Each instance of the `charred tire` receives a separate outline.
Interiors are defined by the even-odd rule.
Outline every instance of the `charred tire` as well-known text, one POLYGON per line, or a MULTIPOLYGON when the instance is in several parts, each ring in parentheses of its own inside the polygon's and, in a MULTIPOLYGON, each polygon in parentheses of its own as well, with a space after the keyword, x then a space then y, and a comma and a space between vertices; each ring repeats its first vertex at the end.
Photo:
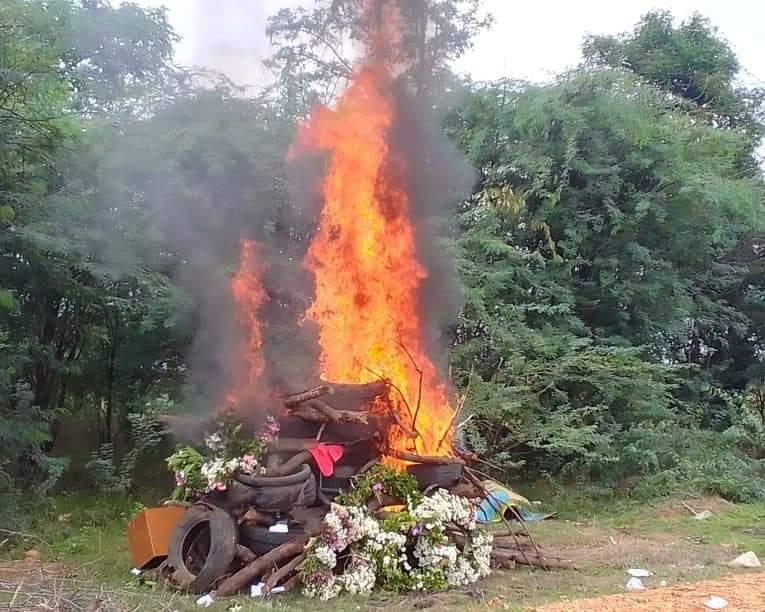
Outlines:
POLYGON ((358 472, 360 465, 337 465, 332 476, 328 477, 321 477, 321 481, 320 490, 326 494, 333 495, 342 490, 347 490, 351 488, 351 483, 350 478, 358 472))
POLYGON ((311 474, 310 466, 304 464, 294 473, 289 475, 276 477, 262 476, 251 476, 243 474, 236 474, 235 479, 241 483, 253 487, 277 487, 297 484, 301 484, 308 479, 311 474))
POLYGON ((315 504, 316 498, 316 482, 312 473, 304 482, 288 485, 264 487, 253 487, 253 493, 252 502, 256 509, 269 513, 287 512, 296 506, 311 506, 315 504))
POLYGON ((261 555, 268 553, 270 550, 303 534, 304 532, 303 528, 298 526, 292 527, 288 533, 271 532, 267 527, 252 525, 240 526, 240 542, 255 553, 261 555))
POLYGON ((195 593, 202 593, 208 591, 215 581, 226 573, 235 557, 238 543, 238 530, 235 521, 228 513, 218 508, 202 505, 197 505, 189 508, 179 522, 171 537, 168 552, 168 563, 173 569, 173 580, 180 588, 195 593), (190 554, 194 546, 206 552, 205 560, 197 559, 199 568, 190 563, 190 554), (204 546, 206 540, 208 544, 204 546))
POLYGON ((459 481, 462 475, 462 464, 416 464, 408 466, 407 470, 417 481, 420 488, 425 489, 431 486, 437 486, 441 488, 447 488, 459 481))
POLYGON ((249 488, 250 492, 237 491, 237 495, 240 499, 245 498, 257 509, 266 512, 286 512, 296 505, 303 506, 312 506, 316 500, 316 481, 309 465, 303 463, 295 474, 279 477, 256 477, 237 474, 236 479, 238 483, 249 488))

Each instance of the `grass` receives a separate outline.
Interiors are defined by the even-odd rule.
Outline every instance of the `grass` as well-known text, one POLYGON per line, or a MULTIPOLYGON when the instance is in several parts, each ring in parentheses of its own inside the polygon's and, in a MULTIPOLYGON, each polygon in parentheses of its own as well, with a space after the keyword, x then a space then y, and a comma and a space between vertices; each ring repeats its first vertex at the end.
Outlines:
MULTIPOLYGON (((724 563, 749 549, 765 560, 765 504, 735 505, 716 498, 679 498, 647 504, 615 499, 593 500, 565 491, 549 496, 548 509, 558 511, 560 518, 529 526, 539 542, 548 552, 575 560, 578 571, 539 572, 521 569, 497 573, 471 589, 426 596, 395 596, 358 600, 344 598, 322 606, 328 610, 443 608, 447 610, 496 608, 521 610, 549 601, 623 591, 627 567, 644 567, 656 573, 646 584, 687 582, 715 577, 731 571, 724 563), (710 509, 713 517, 703 521, 695 521, 683 501, 697 510, 710 509)), ((119 602, 121 608, 133 610, 198 610, 193 598, 171 593, 159 585, 143 584, 129 573, 130 561, 126 546, 125 527, 130 518, 141 508, 141 500, 124 497, 75 494, 55 498, 49 511, 35 520, 35 535, 40 539, 25 543, 25 547, 38 547, 44 560, 61 563, 85 585, 103 598, 119 602)), ((315 603, 296 596, 264 603, 244 598, 217 603, 211 610, 225 610, 240 604, 243 610, 279 609, 314 610, 315 603)), ((6 552, 6 557, 23 556, 23 547, 6 552)))

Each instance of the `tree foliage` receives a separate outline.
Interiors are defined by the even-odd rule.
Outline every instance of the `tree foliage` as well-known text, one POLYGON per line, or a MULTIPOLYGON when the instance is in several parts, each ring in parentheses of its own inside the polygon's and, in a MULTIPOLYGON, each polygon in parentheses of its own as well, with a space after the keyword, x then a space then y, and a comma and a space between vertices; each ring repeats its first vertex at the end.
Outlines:
MULTIPOLYGON (((737 499, 764 498, 765 418, 765 189, 755 153, 763 133, 761 91, 740 86, 738 59, 712 26, 698 15, 678 25, 668 13, 650 13, 628 34, 589 37, 584 43, 585 64, 543 86, 505 79, 480 85, 452 75, 450 66, 490 22, 479 0, 399 1, 401 44, 386 56, 401 68, 399 88, 431 112, 450 108, 443 130, 479 173, 473 196, 451 204, 433 224, 448 229, 464 296, 449 356, 454 385, 467 396, 463 438, 501 478, 570 478, 640 495, 665 494, 682 487, 709 490, 737 499)), ((269 22, 275 83, 263 95, 249 96, 221 75, 177 69, 169 62, 176 38, 163 11, 97 0, 7 0, 0 4, 0 501, 5 522, 24 489, 45 494, 65 467, 57 449, 62 427, 80 428, 90 482, 107 490, 127 490, 140 455, 159 439, 143 414, 218 397, 238 364, 230 353, 235 315, 227 287, 244 236, 266 244, 268 303, 265 349, 283 371, 268 372, 277 385, 315 366, 315 341, 298 325, 310 297, 310 281, 300 263, 317 221, 312 168, 285 163, 296 124, 316 102, 332 102, 358 61, 358 43, 374 25, 363 15, 361 0, 322 0, 310 9, 282 9, 269 22)), ((417 169, 413 199, 455 198, 443 171, 449 155, 432 155, 424 138, 412 148, 417 169)), ((419 108, 407 117, 406 132, 421 129, 419 108)))
POLYGON ((765 91, 761 88, 749 89, 738 82, 740 63, 728 42, 722 39, 707 19, 697 13, 676 27, 671 12, 658 11, 646 14, 632 32, 615 36, 591 36, 584 43, 584 54, 587 61, 594 65, 625 69, 635 73, 662 90, 688 102, 698 109, 696 113, 717 127, 740 130, 748 136, 753 148, 763 135, 763 118, 765 91))

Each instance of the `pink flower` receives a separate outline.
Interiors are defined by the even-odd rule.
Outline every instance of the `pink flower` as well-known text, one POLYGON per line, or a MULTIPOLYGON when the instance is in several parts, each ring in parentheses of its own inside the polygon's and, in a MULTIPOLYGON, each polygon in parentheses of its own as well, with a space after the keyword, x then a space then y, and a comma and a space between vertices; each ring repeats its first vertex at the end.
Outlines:
POLYGON ((218 491, 225 491, 226 489, 226 484, 222 482, 216 482, 212 484, 212 489, 218 491))
POLYGON ((372 486, 372 490, 375 494, 379 494, 383 492, 384 488, 382 483, 377 482, 372 486))
POLYGON ((268 432, 274 435, 278 434, 280 430, 280 425, 278 421, 273 417, 269 415, 267 422, 267 428, 268 432))
POLYGON ((177 487, 180 487, 186 484, 186 479, 185 474, 181 471, 176 471, 174 475, 175 475, 175 482, 177 487))

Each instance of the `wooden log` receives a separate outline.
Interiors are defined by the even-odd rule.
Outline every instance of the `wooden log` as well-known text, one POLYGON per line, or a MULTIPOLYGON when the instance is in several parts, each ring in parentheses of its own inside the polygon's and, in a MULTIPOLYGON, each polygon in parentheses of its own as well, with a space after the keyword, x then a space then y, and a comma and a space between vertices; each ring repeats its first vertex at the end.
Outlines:
MULTIPOLYGON (((307 450, 315 447, 319 444, 314 438, 279 438, 272 446, 273 449, 279 452, 291 452, 295 453, 307 450)), ((337 444, 345 446, 352 444, 353 443, 337 442, 337 444)), ((372 443, 371 437, 363 440, 363 442, 372 443)), ((362 440, 354 441, 361 444, 362 440)))
POLYGON ((530 553, 525 551, 493 548, 491 555, 492 560, 500 561, 512 561, 518 564, 544 569, 575 569, 572 561, 554 557, 543 556, 535 553, 530 553))
POLYGON ((301 536, 280 545, 246 566, 222 582, 216 591, 217 596, 227 596, 235 594, 250 584, 274 566, 285 560, 293 557, 301 553, 307 541, 307 536, 301 536))
POLYGON ((452 464, 465 465, 464 460, 457 458, 445 456, 441 457, 436 457, 420 456, 412 453, 391 449, 387 449, 385 455, 413 463, 437 465, 448 465, 452 464))
POLYGON ((252 550, 240 544, 237 546, 237 550, 236 557, 246 564, 251 563, 257 559, 257 556, 252 550))
POLYGON ((492 566, 496 569, 506 569, 511 570, 516 568, 516 562, 511 559, 492 559, 492 566))
POLYGON ((269 593, 281 581, 288 577, 292 572, 296 570, 301 563, 306 559, 306 554, 304 551, 286 564, 272 573, 265 582, 264 591, 265 593, 269 593))
POLYGON ((288 395, 283 398, 283 402, 286 407, 291 408, 307 401, 332 393, 332 387, 328 385, 324 384, 302 392, 288 395))
POLYGON ((329 423, 335 424, 346 423, 352 423, 366 426, 370 425, 369 419, 371 414, 367 411, 356 411, 338 410, 321 400, 313 398, 295 406, 290 409, 291 414, 311 423, 319 423, 323 426, 329 423))
POLYGON ((329 383, 333 390, 333 394, 329 403, 338 410, 359 411, 363 411, 368 410, 375 399, 388 393, 388 386, 387 382, 378 380, 370 383, 360 384, 347 384, 329 383))
MULTIPOLYGON (((504 552, 521 554, 521 551, 531 551, 536 556, 540 556, 537 548, 527 541, 519 542, 515 541, 506 535, 495 535, 493 539, 493 551, 497 551, 501 556, 504 552)), ((467 539, 465 533, 454 528, 447 528, 446 535, 450 539, 461 549, 465 546, 467 539)), ((550 557, 553 559, 560 559, 557 557, 550 557)), ((549 557, 541 555, 546 559, 549 557)))
POLYGON ((291 578, 286 581, 283 585, 285 592, 289 592, 300 586, 302 582, 302 576, 298 573, 291 578))

